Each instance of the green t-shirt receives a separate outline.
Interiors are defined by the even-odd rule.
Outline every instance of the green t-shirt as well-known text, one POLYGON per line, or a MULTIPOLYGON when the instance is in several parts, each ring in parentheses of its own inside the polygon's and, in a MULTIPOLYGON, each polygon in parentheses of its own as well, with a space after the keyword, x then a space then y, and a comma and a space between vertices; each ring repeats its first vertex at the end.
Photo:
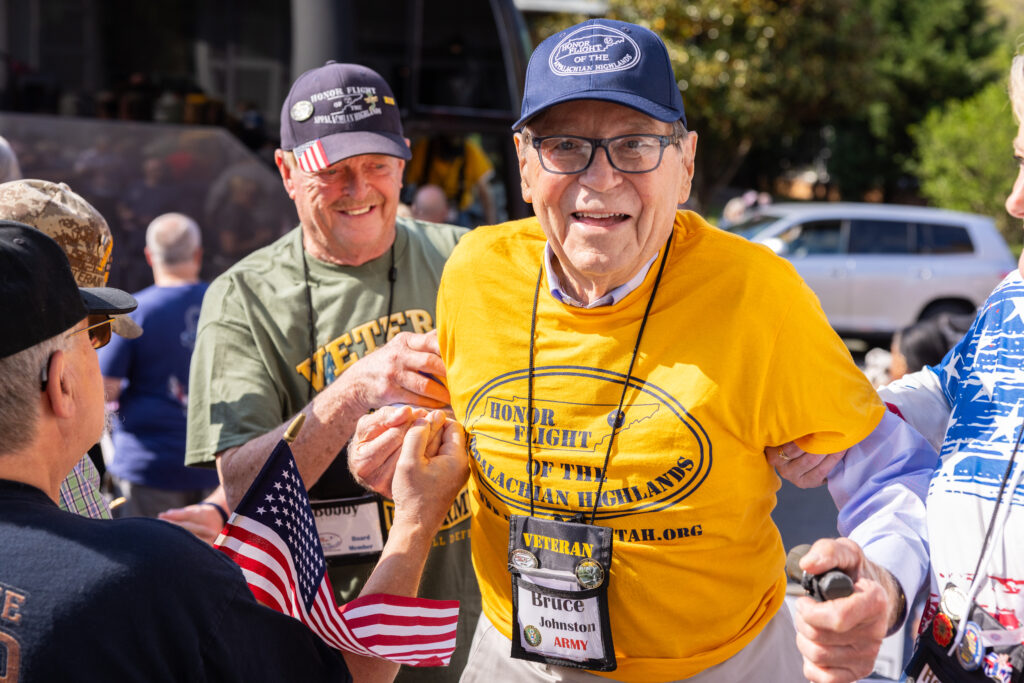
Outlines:
MULTIPOLYGON (((308 404, 310 396, 310 320, 301 247, 301 228, 296 228, 272 244, 249 255, 215 280, 205 296, 191 363, 186 464, 212 466, 216 453, 243 444, 278 427, 308 404)), ((390 252, 358 267, 337 266, 306 255, 315 334, 313 360, 316 368, 312 395, 339 376, 349 365, 386 342, 392 256, 390 252)), ((436 294, 445 262, 465 229, 398 218, 393 252, 396 275, 391 312, 390 337, 402 331, 425 332, 434 328, 436 294)), ((465 488, 456 500, 428 558, 420 592, 421 597, 461 600, 458 647, 448 669, 402 669, 400 681, 456 681, 463 667, 481 606, 470 558, 468 497, 465 488)), ((340 603, 357 595, 373 567, 372 561, 331 568, 329 574, 340 603)), ((344 463, 338 461, 329 471, 344 470, 344 463)))

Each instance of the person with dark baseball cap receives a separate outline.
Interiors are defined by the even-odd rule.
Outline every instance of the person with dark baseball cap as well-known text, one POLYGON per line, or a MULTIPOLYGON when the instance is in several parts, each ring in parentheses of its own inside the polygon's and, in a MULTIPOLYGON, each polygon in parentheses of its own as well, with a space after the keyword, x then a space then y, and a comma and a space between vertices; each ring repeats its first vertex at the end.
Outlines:
MULTIPOLYGON (((634 683, 829 680, 851 680, 870 673, 882 637, 906 618, 897 598, 903 585, 912 596, 927 566, 922 502, 935 451, 885 408, 791 265, 759 246, 715 228, 691 211, 681 210, 691 192, 698 135, 689 129, 670 54, 659 36, 639 25, 598 18, 561 30, 539 44, 528 64, 520 119, 513 126, 525 201, 532 204, 536 217, 475 230, 461 241, 446 265, 437 303, 439 344, 455 415, 467 429, 472 456, 473 558, 484 606, 462 683, 618 680, 634 683), (798 637, 787 607, 782 540, 770 517, 779 483, 764 450, 795 440, 814 453, 851 449, 835 480, 842 532, 854 537, 816 546, 807 567, 831 560, 856 580, 855 594, 829 604, 799 606, 809 616, 798 637)), ((363 455, 354 472, 367 480, 392 457, 402 431, 373 414, 362 419, 351 449, 363 455)))
MULTIPOLYGON (((58 487, 83 450, 99 438, 104 426, 103 384, 96 350, 110 340, 111 317, 136 309, 134 297, 113 287, 79 288, 62 248, 42 232, 14 221, 0 221, 0 372, 0 545, 7 550, 0 555, 0 659, 5 680, 40 681, 200 681, 392 681, 397 666, 378 658, 334 650, 300 621, 257 603, 237 565, 181 528, 156 520, 141 518, 110 520, 92 519, 57 508, 58 487)), ((422 420, 422 430, 403 455, 403 482, 392 533, 368 582, 371 591, 414 596, 425 556, 446 515, 451 497, 464 481, 467 465, 463 452, 446 444, 459 436, 447 429, 443 457, 424 457, 434 426, 422 420)))
MULTIPOLYGON (((281 108, 281 147, 274 155, 285 190, 294 202, 301 225, 274 243, 247 256, 212 282, 203 302, 191 364, 186 463, 218 468, 230 508, 237 502, 296 413, 306 413, 306 426, 292 446, 304 483, 308 486, 339 604, 357 594, 389 534, 395 513, 391 501, 368 492, 349 475, 345 448, 359 416, 399 402, 407 407, 391 409, 405 418, 449 404, 434 328, 435 296, 445 261, 466 230, 397 216, 403 171, 410 154, 394 92, 380 75, 363 65, 329 62, 297 77, 281 108)), ((462 600, 458 646, 448 669, 401 671, 399 681, 457 681, 479 610, 479 595, 470 563, 468 495, 464 488, 453 504, 444 530, 435 537, 420 592, 423 597, 462 600)))

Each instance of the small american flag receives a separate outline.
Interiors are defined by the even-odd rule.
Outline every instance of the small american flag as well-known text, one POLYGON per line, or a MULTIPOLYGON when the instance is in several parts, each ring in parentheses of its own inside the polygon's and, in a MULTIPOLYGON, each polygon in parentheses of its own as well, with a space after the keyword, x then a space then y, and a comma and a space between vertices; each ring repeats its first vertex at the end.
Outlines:
POLYGON ((293 151, 301 168, 308 173, 314 173, 329 167, 325 150, 320 140, 317 139, 293 151))
POLYGON ((411 666, 444 666, 448 664, 455 647, 459 602, 430 600, 382 594, 362 596, 340 608, 336 605, 307 493, 288 444, 280 441, 214 544, 240 566, 251 590, 259 602, 278 611, 298 618, 332 647, 365 656, 375 656, 411 666))

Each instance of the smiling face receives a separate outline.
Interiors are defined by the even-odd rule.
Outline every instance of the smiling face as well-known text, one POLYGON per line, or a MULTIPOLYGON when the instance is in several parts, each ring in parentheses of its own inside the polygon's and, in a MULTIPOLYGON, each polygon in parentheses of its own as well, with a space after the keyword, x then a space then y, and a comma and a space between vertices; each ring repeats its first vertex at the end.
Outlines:
POLYGON ((581 100, 556 105, 527 124, 528 135, 516 135, 524 201, 531 203, 556 257, 564 285, 575 298, 588 303, 626 282, 642 268, 663 246, 672 230, 677 207, 689 197, 697 135, 689 131, 677 144, 666 147, 659 167, 649 173, 633 174, 619 172, 611 166, 605 152, 598 148, 590 166, 580 174, 564 175, 549 173, 542 168, 536 151, 531 148, 529 136, 572 135, 594 138, 606 138, 629 134, 672 135, 672 126, 627 107, 603 101, 581 100))
POLYGON ((359 155, 342 160, 316 173, 308 173, 299 167, 291 154, 278 150, 275 157, 286 190, 294 202, 303 228, 304 246, 311 255, 322 260, 342 265, 360 265, 385 253, 394 239, 394 228, 405 161, 396 157, 376 154, 359 155))

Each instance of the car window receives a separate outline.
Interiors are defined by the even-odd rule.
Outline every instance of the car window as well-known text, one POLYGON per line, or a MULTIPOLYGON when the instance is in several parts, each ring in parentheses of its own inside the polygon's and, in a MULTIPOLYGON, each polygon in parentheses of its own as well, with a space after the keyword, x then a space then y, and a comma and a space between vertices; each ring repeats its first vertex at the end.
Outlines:
POLYGON ((850 223, 849 254, 907 254, 912 252, 910 234, 910 226, 906 222, 862 219, 854 219, 850 223))
POLYGON ((818 220, 792 226, 779 236, 785 246, 782 253, 788 256, 800 257, 800 256, 841 253, 842 241, 842 226, 840 220, 818 220))
POLYGON ((974 251, 972 242, 966 228, 962 226, 937 224, 917 224, 917 234, 918 252, 928 254, 970 253, 974 251))
POLYGON ((719 226, 727 231, 738 235, 747 239, 754 239, 758 233, 768 226, 778 221, 778 216, 762 215, 758 215, 737 223, 725 226, 724 221, 719 226))

